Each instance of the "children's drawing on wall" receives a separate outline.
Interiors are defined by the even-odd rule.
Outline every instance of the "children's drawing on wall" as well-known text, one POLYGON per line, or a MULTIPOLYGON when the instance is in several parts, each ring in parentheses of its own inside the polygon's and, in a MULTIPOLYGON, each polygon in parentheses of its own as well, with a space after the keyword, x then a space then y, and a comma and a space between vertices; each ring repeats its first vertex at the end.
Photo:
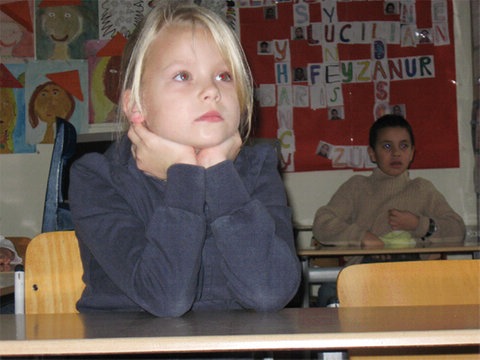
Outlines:
POLYGON ((0 22, 1 26, 0 37, 0 56, 4 59, 11 61, 15 58, 31 58, 35 57, 32 17, 33 5, 33 0, 26 1, 10 0, 0 0, 0 22))
POLYGON ((23 153, 31 153, 36 151, 35 146, 27 145, 25 141, 25 93, 24 89, 25 77, 25 64, 10 64, 8 65, 0 64, 0 154, 23 153))
POLYGON ((94 39, 98 38, 98 24, 97 19, 98 13, 97 0, 37 0, 36 17, 36 39, 37 59, 65 60, 70 59, 81 59, 85 58, 84 49, 84 42, 90 39, 94 39))
POLYGON ((98 7, 99 39, 103 40, 113 38, 118 33, 120 33, 128 39, 136 27, 155 4, 155 0, 131 0, 121 2, 121 7, 118 0, 98 0, 98 7))
MULTIPOLYGON (((277 13, 276 19, 265 19, 264 14, 273 2, 261 1, 235 1, 239 10, 240 36, 254 73, 257 90, 258 109, 255 133, 258 137, 277 138, 281 145, 284 171, 308 171, 347 168, 360 169, 371 165, 365 150, 371 122, 386 114, 395 113, 414 119, 434 118, 444 125, 420 133, 422 150, 417 153, 430 154, 442 151, 441 146, 449 146, 448 155, 431 161, 434 156, 426 156, 416 159, 414 168, 457 167, 459 163, 456 110, 455 62, 452 23, 453 6, 451 0, 431 0, 413 1, 407 0, 375 1, 314 0, 302 1, 274 2, 277 13), (283 132, 280 120, 289 108, 293 125, 283 132), (319 155, 321 141, 331 145, 329 156, 319 155), (432 108, 424 104, 436 104, 432 108)), ((420 128, 426 123, 420 123, 413 126, 420 128)))
POLYGON ((54 143, 56 121, 57 117, 72 123, 76 129, 77 133, 84 133, 87 129, 87 101, 84 97, 86 87, 87 69, 86 61, 72 61, 68 63, 62 62, 43 61, 37 63, 35 67, 28 65, 27 70, 26 94, 28 113, 28 120, 26 130, 26 138, 28 144, 49 143, 54 143))
POLYGON ((119 81, 121 62, 121 56, 127 40, 121 33, 117 33, 111 40, 95 41, 91 41, 87 43, 88 63, 89 78, 90 106, 89 122, 90 126, 112 123, 114 122, 118 106, 120 86, 119 81))

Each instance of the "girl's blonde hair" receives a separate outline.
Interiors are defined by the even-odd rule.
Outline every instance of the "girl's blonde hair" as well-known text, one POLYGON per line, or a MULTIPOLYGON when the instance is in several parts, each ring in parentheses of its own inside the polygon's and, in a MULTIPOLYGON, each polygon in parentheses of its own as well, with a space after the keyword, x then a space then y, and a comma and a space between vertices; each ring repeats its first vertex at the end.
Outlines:
MULTIPOLYGON (((191 1, 183 1, 165 0, 158 3, 144 19, 134 35, 130 39, 126 49, 123 76, 122 94, 127 90, 131 91, 128 104, 121 104, 120 109, 132 109, 134 104, 142 111, 141 90, 146 57, 150 46, 160 31, 167 26, 179 24, 190 24, 194 26, 202 26, 210 33, 220 52, 229 67, 236 85, 236 89, 241 111, 239 130, 242 137, 245 141, 250 133, 253 109, 253 84, 251 72, 239 40, 234 32, 224 20, 214 12, 204 7, 191 4, 191 1)), ((123 129, 127 128, 128 120, 124 111, 118 115, 123 129)), ((122 95, 120 101, 126 101, 122 95)))

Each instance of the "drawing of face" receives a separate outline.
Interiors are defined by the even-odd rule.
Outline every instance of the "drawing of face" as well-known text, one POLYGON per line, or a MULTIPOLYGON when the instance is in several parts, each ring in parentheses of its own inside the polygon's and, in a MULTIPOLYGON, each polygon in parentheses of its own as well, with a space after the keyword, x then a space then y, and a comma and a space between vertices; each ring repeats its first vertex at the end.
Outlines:
POLYGON ((55 43, 70 44, 82 31, 82 17, 79 10, 73 6, 59 6, 47 8, 42 18, 42 27, 47 36, 55 43))
POLYGON ((11 55, 13 48, 22 40, 23 33, 20 27, 17 23, 13 22, 2 22, 0 34, 0 43, 1 55, 11 55))
POLYGON ((67 119, 71 116, 72 106, 71 99, 65 90, 61 87, 55 84, 48 84, 40 91, 34 102, 34 110, 39 119, 50 124, 55 123, 57 116, 63 119, 67 119))
POLYGON ((105 94, 110 101, 117 104, 119 98, 120 78, 121 56, 113 56, 109 60, 104 73, 103 84, 104 84, 105 94))

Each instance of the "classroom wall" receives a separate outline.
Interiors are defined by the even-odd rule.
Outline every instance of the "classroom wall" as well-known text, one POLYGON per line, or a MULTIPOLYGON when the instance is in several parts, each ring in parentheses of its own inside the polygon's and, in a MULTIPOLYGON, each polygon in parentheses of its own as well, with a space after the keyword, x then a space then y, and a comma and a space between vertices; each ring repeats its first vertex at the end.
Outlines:
MULTIPOLYGON (((471 133, 471 119, 473 96, 472 50, 470 2, 456 0, 454 4, 454 15, 457 80, 457 95, 460 155, 460 168, 450 169, 416 170, 411 172, 412 177, 423 177, 428 179, 443 193, 450 204, 464 219, 467 225, 476 228, 477 222, 476 198, 473 176, 474 160, 471 133)), ((12 236, 26 236, 33 237, 41 231, 41 226, 46 185, 52 149, 52 145, 38 145, 36 154, 22 154, 0 155, 0 234, 12 236)), ((327 202, 340 184, 347 180, 354 173, 350 170, 341 170, 337 171, 323 171, 292 173, 285 174, 284 179, 296 223, 307 225, 312 223, 316 209, 327 202)), ((306 233, 303 240, 308 241, 310 235, 306 233)), ((434 127, 435 119, 425 119, 425 121, 431 121, 434 127)))

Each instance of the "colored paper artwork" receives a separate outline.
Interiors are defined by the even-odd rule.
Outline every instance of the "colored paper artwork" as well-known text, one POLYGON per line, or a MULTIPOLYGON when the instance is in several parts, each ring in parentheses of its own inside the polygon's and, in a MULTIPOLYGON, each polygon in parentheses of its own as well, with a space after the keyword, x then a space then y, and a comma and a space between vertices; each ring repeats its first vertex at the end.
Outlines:
POLYGON ((87 47, 88 61, 90 101, 89 108, 89 126, 98 128, 105 124, 112 124, 115 120, 119 100, 121 55, 126 44, 127 40, 121 33, 117 33, 112 39, 106 40, 91 41, 87 43, 87 47))
POLYGON ((27 63, 25 93, 27 113, 26 130, 26 140, 28 144, 54 143, 56 118, 58 117, 70 122, 75 126, 77 133, 86 133, 88 106, 87 62, 82 60, 70 60, 69 62, 61 61, 45 61, 31 62, 27 63))
POLYGON ((114 0, 98 0, 99 4, 98 7, 99 11, 98 15, 99 31, 99 40, 111 39, 118 33, 122 34, 126 38, 130 37, 136 27, 155 4, 156 0, 132 0, 121 2, 120 7, 118 1, 114 0))
POLYGON ((3 59, 8 59, 9 62, 21 62, 25 58, 33 58, 35 55, 33 28, 33 0, 17 1, 19 0, 0 0, 0 57, 3 59))
POLYGON ((41 60, 56 60, 85 59, 84 47, 84 43, 89 40, 98 38, 98 11, 97 0, 36 0, 36 59, 41 60))
POLYGON ((32 153, 36 151, 35 145, 27 144, 25 137, 25 78, 26 64, 10 64, 8 65, 0 64, 0 114, 1 118, 0 125, 0 154, 23 153, 32 153))
POLYGON ((252 68, 256 86, 257 114, 254 136, 261 138, 276 138, 280 144, 283 171, 287 172, 340 169, 365 169, 373 167, 367 155, 368 131, 372 123, 383 114, 396 113, 404 115, 412 125, 416 136, 416 157, 411 168, 447 168, 459 166, 459 160, 453 31, 452 0, 344 1, 326 0, 306 1, 245 1, 235 2, 237 30, 252 68))

